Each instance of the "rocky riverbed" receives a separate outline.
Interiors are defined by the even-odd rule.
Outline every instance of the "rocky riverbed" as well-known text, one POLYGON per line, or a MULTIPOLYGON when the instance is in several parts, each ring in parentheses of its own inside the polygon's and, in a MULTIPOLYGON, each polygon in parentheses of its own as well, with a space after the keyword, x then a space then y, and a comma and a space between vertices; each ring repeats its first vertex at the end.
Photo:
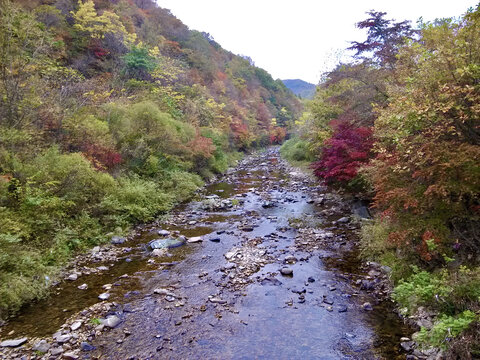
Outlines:
POLYGON ((216 182, 206 187, 197 200, 178 208, 164 221, 140 227, 129 239, 114 238, 109 246, 94 249, 76 260, 65 274, 65 281, 57 285, 56 292, 48 299, 28 307, 0 331, 1 340, 19 340, 0 348, 0 359, 144 359, 165 358, 188 359, 312 358, 331 359, 405 359, 406 354, 400 343, 409 344, 411 331, 393 312, 393 307, 388 298, 388 269, 358 260, 356 245, 360 219, 352 214, 352 207, 337 194, 331 192, 304 173, 292 168, 279 158, 276 148, 246 158, 216 182))

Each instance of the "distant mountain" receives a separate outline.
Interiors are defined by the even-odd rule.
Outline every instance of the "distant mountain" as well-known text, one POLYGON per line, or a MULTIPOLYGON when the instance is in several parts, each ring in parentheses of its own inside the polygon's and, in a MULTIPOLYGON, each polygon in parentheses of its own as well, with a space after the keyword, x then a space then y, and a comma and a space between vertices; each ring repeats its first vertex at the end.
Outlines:
POLYGON ((315 93, 316 85, 307 82, 300 79, 291 79, 287 80, 282 80, 286 87, 291 90, 294 94, 301 98, 311 99, 313 98, 315 93))

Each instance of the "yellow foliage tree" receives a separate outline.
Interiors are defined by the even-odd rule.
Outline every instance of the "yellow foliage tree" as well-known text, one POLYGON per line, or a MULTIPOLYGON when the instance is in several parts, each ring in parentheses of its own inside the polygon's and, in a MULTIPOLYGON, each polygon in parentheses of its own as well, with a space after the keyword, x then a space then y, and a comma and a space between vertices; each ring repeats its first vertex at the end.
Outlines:
POLYGON ((118 15, 110 11, 104 11, 101 16, 97 14, 93 0, 88 0, 84 2, 79 0, 79 7, 77 11, 72 13, 75 23, 74 27, 79 30, 89 33, 92 38, 101 39, 108 33, 113 33, 125 35, 127 41, 132 41, 136 40, 127 32, 118 15))

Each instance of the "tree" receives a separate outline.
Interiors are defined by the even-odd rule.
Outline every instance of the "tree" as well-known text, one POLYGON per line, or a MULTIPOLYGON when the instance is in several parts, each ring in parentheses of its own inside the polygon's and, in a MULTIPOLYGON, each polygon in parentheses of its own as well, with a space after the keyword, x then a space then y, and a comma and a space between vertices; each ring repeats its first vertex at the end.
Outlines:
POLYGON ((39 104, 39 99, 35 94, 34 85, 39 78, 40 67, 46 63, 48 54, 50 49, 48 35, 34 17, 18 8, 8 0, 1 0, 0 5, 0 124, 18 128, 23 126, 27 117, 39 104))
MULTIPOLYGON (((80 31, 89 33, 92 38, 97 39, 103 39, 107 33, 121 34, 127 36, 128 34, 118 15, 110 11, 104 11, 102 15, 98 15, 93 0, 87 0, 84 2, 80 0, 78 2, 79 6, 77 11, 72 13, 75 23, 74 28, 80 31)), ((130 40, 134 40, 131 37, 130 40)))
POLYGON ((367 13, 370 17, 355 24, 360 29, 367 29, 368 36, 366 41, 362 42, 351 42, 352 46, 347 49, 356 50, 355 56, 359 56, 366 53, 372 53, 374 61, 380 65, 385 67, 392 68, 396 60, 396 55, 400 46, 404 44, 408 38, 412 40, 417 31, 412 29, 409 21, 405 21, 394 23, 393 20, 388 20, 384 18, 386 12, 379 12, 372 10, 367 13))

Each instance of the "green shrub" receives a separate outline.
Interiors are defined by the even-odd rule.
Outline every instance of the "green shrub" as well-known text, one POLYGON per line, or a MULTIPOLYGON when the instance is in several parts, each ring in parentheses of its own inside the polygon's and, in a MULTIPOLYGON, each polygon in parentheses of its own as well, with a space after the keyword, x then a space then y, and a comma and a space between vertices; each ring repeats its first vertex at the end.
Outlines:
POLYGON ((132 223, 149 221, 153 219, 155 215, 160 212, 168 210, 172 207, 174 200, 173 195, 165 193, 155 182, 148 180, 142 179, 137 175, 132 175, 128 177, 122 177, 118 179, 118 185, 111 188, 109 192, 103 200, 100 205, 103 211, 109 214, 113 214, 132 223))
POLYGON ((281 155, 286 159, 290 161, 305 162, 311 162, 315 160, 314 156, 309 149, 309 145, 308 142, 297 137, 293 137, 285 142, 280 149, 281 155))
POLYGON ((477 316, 471 311, 467 310, 457 316, 448 316, 444 315, 438 318, 433 327, 429 330, 423 327, 416 337, 416 339, 421 345, 426 346, 440 347, 446 349, 448 341, 449 341, 457 336, 469 327, 471 323, 477 319, 477 316))
POLYGON ((406 280, 400 280, 399 285, 396 286, 392 295, 393 299, 409 310, 410 314, 419 306, 425 305, 434 306, 441 301, 445 301, 444 299, 451 293, 452 288, 447 285, 446 278, 447 274, 445 270, 441 275, 432 274, 426 271, 417 271, 406 280))

